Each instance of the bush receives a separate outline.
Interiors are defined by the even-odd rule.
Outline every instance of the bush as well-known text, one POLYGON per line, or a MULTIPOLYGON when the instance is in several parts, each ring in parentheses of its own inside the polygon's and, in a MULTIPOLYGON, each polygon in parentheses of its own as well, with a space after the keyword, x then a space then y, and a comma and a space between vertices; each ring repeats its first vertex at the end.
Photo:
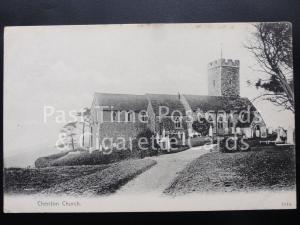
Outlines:
POLYGON ((67 151, 61 152, 57 154, 54 154, 49 156, 43 157, 39 157, 35 162, 35 167, 39 168, 51 166, 51 162, 56 159, 60 158, 68 154, 70 154, 68 153, 73 151, 71 150, 72 151, 67 151))
POLYGON ((196 137, 190 139, 190 143, 191 147, 202 146, 208 143, 212 143, 210 142, 212 141, 210 137, 198 137, 200 136, 196 137))
POLYGON ((186 145, 174 145, 172 146, 173 150, 168 151, 164 151, 165 154, 177 153, 178 152, 184 151, 189 149, 190 147, 186 145))
POLYGON ((108 164, 113 162, 117 162, 122 160, 132 158, 131 150, 127 150, 113 151, 109 154, 105 154, 101 151, 96 150, 91 153, 87 152, 87 151, 82 153, 71 155, 70 154, 63 157, 55 160, 51 162, 51 166, 64 166, 85 165, 91 165, 108 164))
POLYGON ((139 154, 141 158, 145 158, 143 157, 158 155, 158 150, 159 152, 160 147, 156 141, 155 138, 155 134, 150 129, 146 129, 138 134, 135 142, 134 143, 134 148, 139 154), (145 138, 147 140, 147 144, 143 144, 143 148, 147 148, 146 149, 142 149, 138 146, 138 142, 141 138, 145 138), (152 143, 153 141, 154 139, 154 143, 152 143))
POLYGON ((87 165, 91 165, 106 164, 116 162, 127 159, 132 158, 145 158, 143 157, 158 155, 159 146, 155 141, 153 149, 152 147, 152 141, 155 134, 149 129, 145 129, 147 130, 142 131, 133 142, 133 147, 132 151, 128 149, 129 150, 114 150, 109 154, 105 154, 101 151, 94 151, 91 153, 83 149, 76 149, 76 151, 68 151, 57 154, 51 155, 46 157, 42 157, 38 158, 35 162, 35 166, 38 168, 53 166, 64 166, 87 165), (149 143, 142 147, 148 148, 145 150, 139 149, 138 142, 139 138, 146 138, 149 143), (81 152, 77 154, 68 154, 71 152, 81 152))
POLYGON ((209 133, 210 123, 204 118, 200 118, 200 119, 195 121, 192 123, 192 127, 195 131, 199 133, 203 136, 209 135, 207 134, 209 133))

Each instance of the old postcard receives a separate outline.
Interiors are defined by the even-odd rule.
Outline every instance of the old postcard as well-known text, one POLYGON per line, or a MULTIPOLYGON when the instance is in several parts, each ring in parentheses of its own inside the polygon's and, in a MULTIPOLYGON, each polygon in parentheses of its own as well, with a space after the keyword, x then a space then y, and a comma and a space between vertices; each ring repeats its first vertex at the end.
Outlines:
POLYGON ((113 212, 235 210, 262 209, 296 209, 295 129, 292 42, 292 25, 287 22, 267 23, 173 24, 151 24, 5 27, 4 37, 4 212, 113 212))

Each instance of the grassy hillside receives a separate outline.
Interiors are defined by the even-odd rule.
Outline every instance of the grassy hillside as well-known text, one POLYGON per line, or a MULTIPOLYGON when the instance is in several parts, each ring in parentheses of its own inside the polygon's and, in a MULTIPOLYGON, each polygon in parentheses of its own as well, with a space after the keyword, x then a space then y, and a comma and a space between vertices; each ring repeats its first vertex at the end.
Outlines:
POLYGON ((102 170, 108 167, 108 165, 100 165, 96 166, 83 166, 59 167, 55 167, 36 169, 12 168, 4 168, 4 193, 17 193, 28 194, 37 193, 54 185, 60 183, 79 177, 88 175, 97 171, 102 170))
POLYGON ((165 191, 165 193, 176 195, 197 192, 220 192, 243 191, 270 190, 278 190, 295 189, 295 179, 296 175, 295 164, 295 150, 290 148, 278 149, 274 145, 274 148, 266 150, 232 153, 227 153, 213 152, 202 156, 195 160, 184 170, 177 177, 165 191))
POLYGON ((113 151, 109 154, 105 154, 101 151, 96 150, 90 153, 88 151, 84 151, 73 151, 63 152, 47 156, 48 157, 42 157, 38 158, 35 162, 35 166, 38 168, 53 166, 67 166, 90 165, 94 165, 107 164, 112 163, 131 158, 140 158, 140 155, 136 152, 128 150, 113 151))
POLYGON ((88 193, 99 194, 105 194, 113 192, 131 179, 148 169, 152 166, 156 164, 156 161, 149 159, 138 159, 134 160, 124 160, 124 161, 111 164, 102 165, 76 166, 52 167, 31 169, 27 168, 4 168, 4 194, 34 194, 38 193, 51 194, 84 194, 88 193))
POLYGON ((82 176, 56 185, 41 192, 44 194, 60 194, 83 195, 96 195, 113 193, 119 188, 130 180, 156 164, 154 160, 148 158, 144 159, 127 160, 116 163, 111 164, 108 168, 96 172, 86 176, 82 176))

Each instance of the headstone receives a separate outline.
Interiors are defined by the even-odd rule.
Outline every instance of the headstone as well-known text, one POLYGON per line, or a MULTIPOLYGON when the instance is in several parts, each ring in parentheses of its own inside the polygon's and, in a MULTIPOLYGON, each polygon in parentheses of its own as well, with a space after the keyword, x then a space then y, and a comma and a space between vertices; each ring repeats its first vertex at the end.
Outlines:
POLYGON ((165 137, 166 133, 165 129, 163 129, 162 134, 163 137, 165 137))
POLYGON ((160 139, 159 134, 158 132, 156 135, 156 140, 159 144, 160 139))
POLYGON ((96 141, 96 146, 95 150, 99 150, 100 146, 99 142, 99 138, 97 136, 96 141))
POLYGON ((235 134, 235 127, 232 127, 232 134, 235 134))
POLYGON ((277 137, 275 141, 276 142, 281 142, 282 141, 280 137, 280 130, 278 128, 277 133, 277 137))
POLYGON ((273 132, 273 130, 270 126, 268 129, 268 134, 272 134, 273 132))
POLYGON ((261 127, 261 136, 262 138, 266 138, 267 136, 267 132, 266 127, 261 127))
POLYGON ((255 133, 256 137, 260 137, 260 130, 255 130, 255 133))
POLYGON ((169 153, 170 150, 170 140, 168 135, 166 138, 166 148, 169 153))
POLYGON ((251 138, 252 137, 252 133, 251 128, 245 128, 244 131, 246 138, 251 138))
POLYGON ((183 131, 182 138, 182 144, 185 145, 186 140, 186 136, 184 132, 183 131))
POLYGON ((209 131, 209 136, 212 137, 213 135, 213 130, 212 126, 210 126, 209 131))
POLYGON ((188 130, 189 137, 193 137, 193 131, 190 127, 188 130))
POLYGON ((294 144, 294 136, 293 138, 294 129, 290 128, 288 128, 287 133, 287 143, 290 144, 294 144))

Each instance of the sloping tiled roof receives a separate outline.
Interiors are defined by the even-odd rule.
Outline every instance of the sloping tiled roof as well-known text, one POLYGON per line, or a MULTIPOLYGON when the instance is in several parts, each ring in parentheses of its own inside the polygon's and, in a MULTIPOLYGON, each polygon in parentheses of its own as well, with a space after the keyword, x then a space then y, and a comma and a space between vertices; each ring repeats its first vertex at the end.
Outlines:
MULTIPOLYGON (((180 100, 179 95, 158 94, 157 94, 146 94, 147 97, 151 103, 152 106, 155 114, 157 115, 161 114, 159 112, 159 107, 161 106, 168 107, 169 111, 168 116, 172 115, 172 113, 176 110, 180 111, 182 116, 185 116, 186 114, 185 109, 183 105, 180 100)), ((166 115, 166 114, 162 109, 163 114, 166 115)))
MULTIPOLYGON (((138 112, 142 110, 147 110, 148 102, 148 101, 145 95, 141 95, 123 94, 119 94, 99 93, 95 93, 94 97, 96 102, 94 103, 98 106, 105 106, 112 107, 113 110, 126 111, 132 110, 136 112, 138 112)), ((103 109, 104 111, 108 109, 103 109)))
POLYGON ((256 110, 252 103, 250 102, 248 98, 242 98, 217 96, 197 95, 184 95, 185 98, 189 104, 192 110, 195 111, 199 109, 205 112, 211 110, 217 111, 218 110, 223 110, 227 111, 236 110, 238 111, 245 110, 250 106, 250 111, 254 111, 256 110))
MULTIPOLYGON (((142 110, 147 110, 148 102, 150 102, 155 114, 159 116, 159 107, 162 106, 168 107, 169 111, 168 115, 170 116, 176 109, 181 112, 184 117, 186 112, 179 95, 159 94, 131 95, 133 94, 119 94, 99 93, 95 93, 94 99, 97 106, 105 106, 112 107, 113 110, 123 111, 123 110, 127 111, 132 110, 138 112, 142 110)), ((183 95, 187 101, 193 111, 199 109, 205 112, 211 110, 217 111, 218 110, 224 110, 228 112, 235 110, 239 111, 243 110, 247 110, 249 105, 252 112, 256 110, 252 103, 246 98, 237 98, 218 96, 196 95, 183 95)))

